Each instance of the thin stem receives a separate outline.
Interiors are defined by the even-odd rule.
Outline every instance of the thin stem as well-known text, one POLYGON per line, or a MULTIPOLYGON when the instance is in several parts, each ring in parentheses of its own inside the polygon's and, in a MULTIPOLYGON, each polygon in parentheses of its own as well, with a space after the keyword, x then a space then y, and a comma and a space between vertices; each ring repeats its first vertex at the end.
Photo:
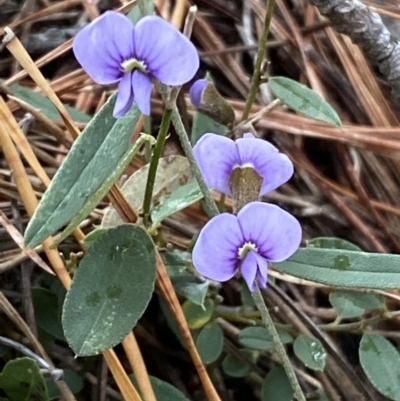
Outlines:
POLYGON ((255 303, 261 315, 263 323, 272 337, 275 348, 279 356, 284 369, 298 401, 307 401, 302 391, 290 361, 287 355, 284 347, 281 341, 272 319, 266 306, 260 290, 258 288, 251 293, 255 303))
POLYGON ((162 154, 162 152, 168 133, 172 114, 172 110, 166 109, 163 115, 160 128, 158 135, 156 144, 154 148, 150 164, 149 169, 145 192, 143 204, 143 221, 145 226, 149 225, 150 219, 150 213, 151 203, 153 192, 159 160, 162 154))
POLYGON ((190 164, 192 173, 197 181, 197 182, 204 197, 205 202, 207 211, 211 217, 219 214, 218 208, 214 200, 208 187, 204 181, 203 177, 194 157, 191 144, 178 110, 176 105, 173 110, 172 117, 172 122, 178 135, 180 141, 185 154, 190 164))
POLYGON ((254 68, 249 95, 247 99, 244 111, 242 116, 242 120, 246 120, 249 116, 250 112, 258 91, 259 86, 262 73, 262 67, 264 60, 266 52, 268 35, 275 4, 275 0, 267 0, 267 7, 264 24, 263 31, 259 45, 258 51, 254 68))

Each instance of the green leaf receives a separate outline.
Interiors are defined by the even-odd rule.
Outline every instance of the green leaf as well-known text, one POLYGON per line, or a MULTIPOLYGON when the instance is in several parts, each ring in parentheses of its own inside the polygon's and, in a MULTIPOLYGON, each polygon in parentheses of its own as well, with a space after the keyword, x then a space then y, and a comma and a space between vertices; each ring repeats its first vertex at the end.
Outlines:
MULTIPOLYGON (((84 382, 81 376, 69 369, 64 369, 64 374, 63 379, 73 394, 77 394, 82 390, 84 386, 84 382)), ((49 396, 50 400, 59 399, 61 396, 59 389, 53 380, 49 379, 46 383, 49 396)))
POLYGON ((241 298, 241 302, 243 306, 252 307, 255 305, 254 302, 254 300, 248 287, 247 284, 243 283, 241 285, 241 290, 240 294, 241 298))
MULTIPOLYGON (((231 354, 225 357, 222 363, 222 368, 225 374, 229 376, 238 378, 247 376, 250 372, 250 368, 248 364, 235 355, 231 354)), ((249 350, 241 350, 241 352, 247 351, 249 350)))
POLYGON ((178 276, 171 277, 172 282, 175 289, 178 294, 184 296, 192 302, 202 307, 204 306, 204 302, 208 291, 209 283, 208 281, 202 282, 191 274, 185 272, 178 276))
POLYGON ((313 247, 314 248, 301 248, 290 258, 286 261, 273 264, 278 271, 297 277, 329 285, 350 288, 393 289, 400 288, 400 255, 369 253, 353 251, 330 249, 321 249, 313 247))
MULTIPOLYGON (((172 155, 160 159, 153 190, 152 205, 154 206, 163 202, 166 197, 184 183, 188 182, 191 176, 190 166, 188 161, 185 157, 178 155, 172 155)), ((121 191, 134 209, 140 213, 142 207, 146 185, 148 177, 149 163, 133 174, 128 179, 121 188, 121 191)), ((113 206, 110 206, 104 216, 102 223, 103 228, 113 227, 119 224, 123 224, 123 221, 113 206)))
POLYGON ((132 224, 127 224, 111 229, 90 247, 81 261, 65 301, 62 318, 65 336, 69 344, 76 354, 82 356, 95 355, 118 344, 132 329, 142 315, 152 297, 156 275, 156 262, 154 244, 151 238, 143 228, 132 224))
MULTIPOLYGON (((271 336, 268 332, 266 328, 262 327, 248 327, 239 332, 239 342, 243 345, 251 349, 260 350, 271 350, 275 347, 271 336)), ((290 344, 293 340, 292 336, 286 331, 282 330, 277 330, 281 340, 285 344, 290 344)))
POLYGON ((168 273, 171 277, 180 276, 186 272, 187 268, 192 264, 191 259, 191 253, 183 251, 176 249, 171 250, 173 251, 169 250, 161 253, 164 262, 168 273))
POLYGON ((32 297, 34 308, 36 323, 40 328, 52 336, 61 340, 65 340, 61 323, 61 314, 58 305, 58 299, 56 294, 49 290, 42 288, 32 288, 32 297))
POLYGON ((376 309, 382 309, 385 305, 384 301, 384 297, 372 294, 367 294, 351 291, 332 291, 329 295, 329 300, 332 305, 335 309, 341 318, 351 318, 358 317, 364 314, 365 310, 376 309))
POLYGON ((312 247, 330 249, 338 249, 354 251, 362 251, 362 249, 356 245, 350 242, 340 238, 332 237, 317 237, 307 242, 307 247, 312 247))
POLYGON ((261 401, 292 401, 294 393, 291 386, 289 381, 283 368, 279 366, 271 370, 267 375, 263 382, 261 392, 261 401))
POLYGON ((102 185, 112 173, 125 153, 133 146, 130 142, 132 132, 138 121, 140 114, 136 105, 123 117, 117 120, 112 115, 115 99, 114 94, 90 122, 71 148, 68 155, 52 180, 27 228, 25 235, 26 246, 33 247, 39 244, 73 218, 84 207, 88 200, 102 185))
POLYGON ((101 228, 97 228, 87 234, 84 239, 84 245, 88 248, 95 243, 98 239, 99 241, 100 237, 108 231, 108 229, 101 228))
POLYGON ((134 24, 135 24, 144 16, 153 14, 154 10, 154 1, 152 0, 138 0, 132 9, 128 14, 128 19, 129 17, 134 24))
POLYGON ((211 118, 204 114, 198 111, 196 111, 193 118, 193 122, 191 136, 191 140, 193 147, 197 142, 204 134, 208 133, 212 133, 221 135, 225 135, 228 131, 227 127, 215 121, 211 118))
POLYGON ((71 234, 85 218, 101 201, 129 164, 134 156, 145 142, 147 140, 154 141, 153 137, 144 134, 140 136, 133 146, 124 154, 118 163, 115 168, 102 184, 100 188, 95 193, 91 194, 85 205, 82 207, 68 225, 56 239, 53 246, 56 246, 71 234))
POLYGON ((0 387, 6 394, 10 401, 27 401, 36 400, 45 401, 49 400, 44 379, 36 363, 32 359, 24 357, 22 358, 15 359, 7 363, 0 375, 0 387))
POLYGON ((206 299, 204 303, 204 308, 198 305, 189 300, 185 301, 182 306, 183 311, 188 324, 189 328, 193 330, 198 329, 204 326, 211 319, 214 309, 214 302, 210 299, 206 299))
MULTIPOLYGON (((183 393, 170 384, 155 377, 149 376, 151 384, 155 394, 157 401, 189 401, 184 395, 183 393)), ((130 378, 136 388, 140 391, 139 387, 134 376, 130 374, 130 378)))
POLYGON ((268 84, 270 89, 274 95, 290 108, 298 113, 314 119, 322 121, 340 127, 342 122, 333 107, 322 98, 315 92, 309 88, 295 81, 285 77, 274 77, 269 79, 268 84))
POLYGON ((173 214, 182 210, 200 200, 204 197, 198 185, 196 180, 191 180, 190 182, 178 188, 169 195, 157 206, 153 209, 152 215, 153 227, 155 227, 159 224, 166 218, 173 214))
MULTIPOLYGON (((56 108, 50 99, 41 94, 36 92, 31 89, 21 86, 18 84, 13 84, 7 87, 11 92, 11 94, 27 103, 32 106, 38 109, 48 118, 52 120, 56 120, 61 121, 60 115, 56 108)), ((88 123, 92 117, 68 105, 65 105, 66 108, 70 115, 71 115, 72 119, 80 123, 88 123)), ((0 84, 5 80, 0 80, 0 84)))
POLYGON ((400 355, 396 348, 387 340, 381 335, 369 333, 365 333, 362 338, 359 350, 360 363, 365 373, 372 384, 379 392, 394 401, 400 401, 400 355))
POLYGON ((315 370, 323 371, 325 367, 327 354, 320 341, 316 338, 312 336, 304 335, 299 335, 295 340, 293 344, 294 354, 309 368, 315 370))
POLYGON ((224 335, 222 330, 219 325, 215 322, 211 322, 204 326, 200 332, 196 340, 196 346, 204 364, 210 364, 216 361, 222 353, 224 341, 224 335))

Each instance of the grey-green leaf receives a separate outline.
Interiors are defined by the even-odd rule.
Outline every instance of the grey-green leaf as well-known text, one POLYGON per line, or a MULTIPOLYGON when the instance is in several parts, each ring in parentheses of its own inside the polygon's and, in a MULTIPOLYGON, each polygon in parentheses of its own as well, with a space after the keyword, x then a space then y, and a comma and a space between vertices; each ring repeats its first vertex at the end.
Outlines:
POLYGON ((193 147, 197 142, 204 134, 208 133, 212 133, 221 135, 225 135, 228 131, 227 127, 215 121, 208 116, 198 111, 196 111, 193 118, 193 122, 191 136, 191 140, 193 147))
POLYGON ((188 273, 184 272, 178 276, 171 277, 172 282, 175 289, 178 294, 184 296, 192 302, 202 307, 204 306, 204 302, 208 291, 209 281, 201 282, 195 277, 188 273))
POLYGON ((381 335, 370 333, 365 333, 362 338, 359 350, 360 363, 365 373, 372 384, 379 392, 394 401, 400 401, 400 355, 396 348, 387 340, 381 335))
POLYGON ((292 401, 294 393, 291 386, 286 374, 283 368, 279 366, 271 370, 267 375, 263 382, 261 392, 261 401, 292 401))
POLYGON ((326 359, 327 355, 325 350, 319 339, 312 336, 304 335, 299 335, 295 340, 293 344, 294 354, 309 368, 315 370, 323 371, 326 363, 326 359))
POLYGON ((196 340, 196 346, 204 364, 210 364, 216 361, 222 353, 224 341, 224 337, 223 332, 219 325, 215 322, 211 322, 204 326, 200 332, 196 340))
POLYGON ((222 368, 225 374, 229 376, 238 378, 247 376, 250 372, 250 368, 248 364, 241 359, 235 355, 231 354, 228 354, 224 359, 222 363, 222 368))
MULTIPOLYGON (((176 388, 170 384, 155 377, 150 376, 150 381, 157 401, 189 401, 184 395, 183 393, 176 388)), ((135 376, 129 375, 131 380, 140 392, 140 389, 136 382, 135 376)))
POLYGON ((184 185, 179 187, 175 190, 169 195, 157 206, 156 206, 152 212, 152 216, 153 226, 155 227, 165 219, 173 214, 182 210, 203 198, 203 195, 198 185, 196 180, 192 180, 184 185))
MULTIPOLYGON (((241 344, 251 349, 260 350, 271 350, 275 347, 271 336, 268 332, 266 328, 260 327, 247 327, 240 332, 239 336, 239 340, 241 344)), ((277 330, 281 340, 284 344, 290 344, 293 340, 292 336, 286 331, 282 330, 277 330)))
POLYGON ((286 261, 274 264, 275 268, 279 271, 297 277, 325 284, 347 288, 395 289, 400 287, 400 255, 371 253, 333 249, 321 249, 313 247, 311 248, 301 248, 291 257, 286 261))
POLYGON ((12 360, 7 363, 0 374, 0 387, 8 397, 9 401, 24 401, 37 400, 46 401, 49 399, 46 388, 44 379, 36 362, 29 358, 24 357, 12 360))
POLYGON ((111 229, 101 236, 99 240, 92 244, 81 261, 64 304, 62 321, 65 335, 69 344, 76 354, 81 356, 94 355, 119 343, 132 329, 142 315, 152 297, 156 275, 156 261, 154 244, 151 238, 143 228, 132 224, 125 224, 111 229))
POLYGON ((340 238, 334 237, 317 237, 307 242, 307 247, 312 247, 330 249, 338 249, 354 251, 362 251, 362 249, 356 245, 346 240, 340 238))
POLYGON ((27 228, 25 235, 25 242, 28 247, 33 247, 39 244, 49 236, 53 234, 75 216, 87 202, 91 195, 95 193, 114 170, 122 157, 132 145, 130 141, 133 130, 139 119, 140 113, 136 105, 123 117, 117 120, 112 115, 115 99, 114 94, 90 122, 72 146, 68 155, 52 180, 27 228))
MULTIPOLYGON (((50 99, 41 94, 34 91, 32 89, 21 86, 18 84, 13 84, 7 87, 14 96, 22 100, 32 106, 38 109, 48 118, 52 120, 57 120, 61 121, 60 115, 56 108, 50 99)), ((82 123, 88 123, 92 117, 70 106, 64 105, 74 121, 82 123)), ((0 83, 4 80, 0 79, 0 83)))
POLYGON ((285 77, 274 77, 269 79, 268 84, 270 89, 274 95, 290 108, 298 113, 314 119, 322 121, 339 127, 341 126, 341 122, 340 118, 332 106, 328 103, 315 92, 304 85, 285 77))
POLYGON ((341 318, 351 318, 358 317, 364 314, 365 310, 377 309, 381 309, 385 307, 384 301, 384 297, 372 294, 368 294, 352 291, 344 291, 332 291, 329 295, 329 300, 332 305, 336 310, 338 314, 341 318))

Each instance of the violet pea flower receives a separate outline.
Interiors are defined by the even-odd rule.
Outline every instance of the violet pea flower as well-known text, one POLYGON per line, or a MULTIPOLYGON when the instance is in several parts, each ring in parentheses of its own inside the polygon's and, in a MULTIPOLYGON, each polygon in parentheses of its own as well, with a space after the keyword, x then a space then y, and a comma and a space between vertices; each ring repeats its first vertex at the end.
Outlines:
POLYGON ((148 16, 141 18, 135 26, 129 18, 115 11, 107 11, 84 28, 76 35, 73 45, 73 51, 78 61, 90 77, 98 84, 106 85, 119 82, 118 94, 113 114, 116 118, 123 116, 132 107, 133 101, 137 102, 139 110, 146 115, 150 115, 150 105, 152 82, 153 77, 165 85, 180 86, 192 79, 199 67, 199 57, 196 49, 189 39, 173 26, 158 16, 148 16))
POLYGON ((298 249, 302 235, 301 225, 292 215, 275 205, 259 202, 251 202, 242 208, 237 215, 225 213, 218 215, 210 220, 201 231, 194 247, 192 254, 193 265, 203 276, 215 281, 222 282, 229 280, 238 272, 242 275, 250 290, 254 291, 257 287, 265 288, 267 284, 268 262, 279 262, 288 258, 298 249))
POLYGON ((192 85, 190 90, 189 93, 190 99, 193 105, 197 108, 199 108, 201 102, 201 98, 203 90, 206 88, 209 83, 209 79, 203 78, 205 79, 199 79, 192 85))
POLYGON ((193 154, 200 169, 206 184, 219 191, 229 196, 232 195, 229 183, 229 179, 234 169, 239 168, 252 167, 264 179, 260 191, 261 196, 277 188, 289 180, 293 174, 294 169, 291 161, 287 156, 279 152, 277 148, 267 141, 255 137, 250 133, 245 133, 243 138, 235 140, 215 134, 209 133, 201 137, 193 148, 193 154))

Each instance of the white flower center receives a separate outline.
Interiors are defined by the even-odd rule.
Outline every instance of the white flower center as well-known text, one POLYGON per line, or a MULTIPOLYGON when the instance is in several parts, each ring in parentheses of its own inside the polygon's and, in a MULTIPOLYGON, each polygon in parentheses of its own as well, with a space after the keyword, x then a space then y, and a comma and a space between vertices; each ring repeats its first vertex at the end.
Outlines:
POLYGON ((239 164, 235 164, 233 167, 233 170, 237 168, 251 168, 255 169, 254 165, 252 164, 254 163, 248 162, 246 163, 244 163, 240 165, 239 164))
POLYGON ((134 58, 131 58, 131 59, 124 61, 121 65, 122 69, 124 73, 127 73, 136 69, 137 69, 143 72, 147 72, 147 68, 144 62, 142 61, 140 61, 134 58))
POLYGON ((254 251, 258 253, 258 249, 256 245, 253 243, 249 241, 244 243, 243 246, 238 249, 238 255, 239 259, 243 260, 247 254, 251 251, 254 251))

